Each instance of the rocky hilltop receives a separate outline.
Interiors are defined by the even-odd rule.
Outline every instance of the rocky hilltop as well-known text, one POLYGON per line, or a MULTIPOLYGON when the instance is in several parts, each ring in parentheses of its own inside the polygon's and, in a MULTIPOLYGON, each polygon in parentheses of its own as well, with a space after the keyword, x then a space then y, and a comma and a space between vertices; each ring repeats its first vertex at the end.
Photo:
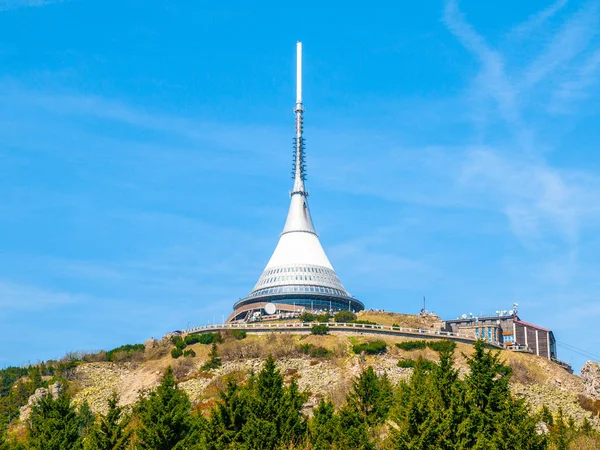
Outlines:
MULTIPOLYGON (((171 366, 180 385, 188 394, 194 405, 200 409, 210 409, 230 376, 240 381, 259 371, 268 355, 273 355, 286 380, 297 379, 300 388, 310 394, 305 408, 308 414, 321 398, 329 398, 338 406, 342 403, 351 387, 354 378, 367 366, 372 366, 378 374, 386 373, 393 384, 409 377, 412 372, 411 368, 399 367, 398 362, 423 358, 436 362, 438 353, 428 348, 404 350, 394 344, 415 339, 386 336, 376 336, 358 333, 321 335, 282 333, 248 334, 244 337, 223 333, 223 340, 217 347, 222 366, 209 371, 202 367, 209 358, 210 345, 195 343, 186 347, 188 356, 173 358, 170 353, 174 346, 171 339, 148 340, 141 351, 117 353, 107 362, 106 353, 82 356, 82 361, 69 370, 67 377, 68 387, 76 403, 87 402, 93 411, 106 412, 108 397, 116 390, 123 406, 132 405, 144 391, 153 389, 159 382, 167 367, 171 366), (388 349, 383 353, 375 355, 355 354, 352 346, 373 341, 383 341, 388 349)), ((545 405, 555 414, 559 409, 578 424, 586 418, 600 430, 599 404, 600 396, 600 364, 588 361, 581 372, 581 377, 569 373, 553 362, 534 355, 501 350, 502 359, 513 369, 512 389, 515 394, 523 397, 534 412, 545 405)), ((436 316, 412 316, 378 312, 364 312, 360 318, 382 324, 439 329, 440 321, 436 316)), ((458 342, 456 350, 456 366, 463 375, 468 372, 465 357, 472 353, 472 345, 458 342)), ((35 397, 21 411, 21 420, 26 419, 35 397)), ((47 391, 35 393, 33 397, 51 394, 47 391)))

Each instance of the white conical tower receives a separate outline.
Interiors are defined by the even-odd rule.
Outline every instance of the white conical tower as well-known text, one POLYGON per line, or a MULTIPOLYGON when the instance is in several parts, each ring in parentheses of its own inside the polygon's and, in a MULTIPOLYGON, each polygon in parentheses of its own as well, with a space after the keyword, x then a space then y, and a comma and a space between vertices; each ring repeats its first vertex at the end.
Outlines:
MULTIPOLYGON (((227 320, 248 320, 256 314, 264 314, 266 304, 273 303, 279 312, 298 311, 302 309, 321 310, 339 310, 344 309, 357 311, 364 309, 364 305, 345 290, 327 257, 322 247, 311 218, 305 186, 305 169, 303 127, 302 76, 302 43, 297 41, 297 74, 295 115, 296 133, 294 141, 293 188, 290 194, 291 198, 287 218, 277 246, 252 292, 234 305, 234 312, 227 320)), ((268 305, 267 314, 272 310, 274 306, 268 305)))

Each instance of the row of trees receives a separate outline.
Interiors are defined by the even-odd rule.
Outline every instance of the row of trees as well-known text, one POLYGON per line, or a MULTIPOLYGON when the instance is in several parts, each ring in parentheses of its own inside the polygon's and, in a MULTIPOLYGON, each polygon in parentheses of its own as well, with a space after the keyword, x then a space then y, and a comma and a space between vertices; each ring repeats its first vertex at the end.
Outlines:
POLYGON ((286 386, 273 358, 269 357, 261 371, 240 384, 230 379, 214 407, 204 413, 193 407, 186 393, 177 387, 172 371, 168 369, 158 389, 142 395, 130 413, 124 413, 115 394, 108 400, 108 413, 94 417, 86 406, 75 409, 67 394, 43 399, 33 409, 27 435, 21 442, 0 442, 0 449, 70 450, 75 449, 146 449, 159 450, 292 449, 339 450, 384 448, 393 449, 440 449, 533 450, 550 448, 565 450, 576 440, 586 439, 594 445, 600 445, 600 440, 587 421, 579 428, 559 415, 555 418, 545 409, 541 414, 531 415, 523 402, 514 398, 509 389, 511 370, 500 361, 498 352, 486 351, 482 342, 476 344, 474 354, 466 359, 471 372, 461 380, 454 366, 453 348, 448 346, 440 350, 439 362, 430 366, 418 359, 410 379, 394 388, 385 374, 380 377, 368 366, 355 381, 343 405, 336 409, 331 401, 322 398, 309 419, 302 411, 309 395, 300 391, 294 379, 286 386))

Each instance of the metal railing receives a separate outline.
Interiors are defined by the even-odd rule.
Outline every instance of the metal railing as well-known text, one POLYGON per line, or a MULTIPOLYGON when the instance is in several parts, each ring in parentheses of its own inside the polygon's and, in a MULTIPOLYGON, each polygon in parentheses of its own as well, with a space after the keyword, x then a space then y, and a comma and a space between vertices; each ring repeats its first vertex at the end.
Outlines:
MULTIPOLYGON (((472 335, 443 331, 391 326, 378 324, 330 323, 325 322, 321 324, 328 326, 333 331, 342 329, 368 332, 384 332, 387 334, 408 334, 418 336, 426 336, 434 338, 444 338, 465 340, 473 342, 478 340, 472 335)), ((239 323, 211 324, 195 327, 185 330, 185 334, 191 334, 232 329, 261 331, 266 330, 289 331, 303 329, 307 331, 311 329, 313 325, 321 323, 317 322, 275 322, 271 323, 259 322, 253 323, 239 323)), ((486 341, 486 343, 497 347, 502 348, 502 344, 498 342, 486 341)))

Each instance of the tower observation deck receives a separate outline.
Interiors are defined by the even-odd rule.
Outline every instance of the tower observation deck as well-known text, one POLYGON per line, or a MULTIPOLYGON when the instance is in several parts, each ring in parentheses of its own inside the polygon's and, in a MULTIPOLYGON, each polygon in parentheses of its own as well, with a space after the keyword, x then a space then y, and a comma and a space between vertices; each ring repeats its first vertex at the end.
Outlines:
POLYGON ((293 166, 293 188, 290 194, 291 198, 286 221, 278 243, 260 278, 249 295, 235 303, 233 313, 228 317, 228 322, 248 320, 256 315, 272 314, 274 303, 276 311, 283 313, 298 312, 305 310, 320 310, 335 311, 344 310, 359 311, 364 309, 364 305, 345 290, 322 247, 312 221, 308 204, 308 192, 305 188, 306 175, 303 130, 302 73, 302 42, 297 42, 297 81, 296 88, 294 153, 293 166))

